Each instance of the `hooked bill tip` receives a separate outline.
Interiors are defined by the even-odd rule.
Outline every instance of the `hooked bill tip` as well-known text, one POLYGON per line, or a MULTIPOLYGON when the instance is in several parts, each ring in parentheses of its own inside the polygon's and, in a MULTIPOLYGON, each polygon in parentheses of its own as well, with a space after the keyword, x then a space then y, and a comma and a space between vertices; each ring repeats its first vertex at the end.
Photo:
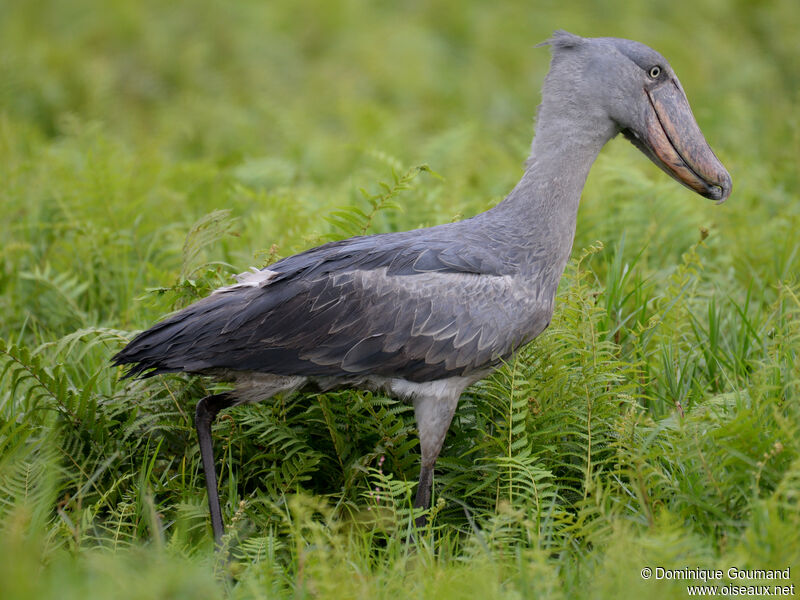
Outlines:
POLYGON ((708 196, 711 200, 715 200, 717 205, 721 204, 727 200, 731 193, 732 189, 732 181, 730 176, 726 171, 722 179, 721 183, 711 183, 708 196))

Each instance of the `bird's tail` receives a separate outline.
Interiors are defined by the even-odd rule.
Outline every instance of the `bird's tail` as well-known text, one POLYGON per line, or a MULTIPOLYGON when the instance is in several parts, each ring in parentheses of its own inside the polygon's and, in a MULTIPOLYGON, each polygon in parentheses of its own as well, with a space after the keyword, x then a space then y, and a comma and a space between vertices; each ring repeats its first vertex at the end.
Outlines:
POLYGON ((195 303, 137 335, 119 352, 111 358, 112 365, 128 367, 124 376, 146 378, 163 373, 201 370, 197 359, 208 342, 219 335, 220 322, 215 317, 226 316, 228 312, 224 299, 212 295, 195 303))
POLYGON ((174 364, 170 365, 171 359, 171 341, 176 337, 176 323, 169 319, 138 334, 120 351, 111 358, 112 365, 126 367, 124 377, 128 378, 133 377, 146 378, 162 373, 183 371, 184 369, 174 364))

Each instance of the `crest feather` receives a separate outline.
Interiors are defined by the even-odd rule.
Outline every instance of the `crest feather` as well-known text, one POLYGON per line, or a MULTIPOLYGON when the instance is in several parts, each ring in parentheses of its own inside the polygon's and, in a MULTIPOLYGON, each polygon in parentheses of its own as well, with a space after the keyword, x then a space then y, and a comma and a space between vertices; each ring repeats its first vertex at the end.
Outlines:
POLYGON ((554 48, 570 48, 578 46, 582 44, 584 40, 582 37, 568 32, 564 30, 556 30, 549 39, 537 45, 537 47, 548 45, 554 48))

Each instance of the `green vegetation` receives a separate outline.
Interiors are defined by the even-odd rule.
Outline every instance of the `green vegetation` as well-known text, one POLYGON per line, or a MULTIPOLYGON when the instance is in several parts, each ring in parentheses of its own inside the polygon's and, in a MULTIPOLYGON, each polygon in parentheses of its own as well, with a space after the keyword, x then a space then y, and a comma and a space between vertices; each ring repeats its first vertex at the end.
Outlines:
POLYGON ((210 2, 4 0, 0 5, 0 460, 0 598, 491 598, 686 597, 686 582, 642 580, 642 567, 791 569, 793 582, 800 582, 800 49, 800 13, 796 0, 544 3, 518 2, 210 2), (495 376, 468 390, 439 460, 431 525, 409 546, 410 501, 418 468, 416 435, 410 408, 381 396, 349 392, 294 396, 232 410, 214 427, 230 564, 214 557, 191 415, 208 382, 176 376, 129 382, 107 361, 134 333, 241 272, 336 237, 433 225, 478 213, 502 199, 520 177, 549 52, 532 47, 556 29, 642 40, 669 57, 687 92, 703 132, 734 178, 734 195, 718 207, 675 184, 621 138, 606 147, 589 177, 580 212, 574 255, 564 278, 552 327, 495 376))

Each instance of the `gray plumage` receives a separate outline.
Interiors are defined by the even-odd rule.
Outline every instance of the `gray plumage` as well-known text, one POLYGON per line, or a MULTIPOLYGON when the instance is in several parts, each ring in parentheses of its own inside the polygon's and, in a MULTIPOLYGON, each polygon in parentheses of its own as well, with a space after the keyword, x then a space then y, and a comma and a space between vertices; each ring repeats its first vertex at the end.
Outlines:
POLYGON ((434 465, 461 392, 543 331, 550 322, 557 286, 571 251, 580 195, 591 165, 606 142, 621 132, 671 176, 704 196, 722 201, 730 194, 730 177, 711 151, 696 124, 677 78, 664 58, 641 43, 610 38, 583 38, 559 31, 549 40, 554 56, 543 89, 535 136, 523 178, 505 199, 493 209, 464 221, 406 232, 359 237, 324 245, 280 261, 263 270, 243 273, 236 284, 221 289, 135 337, 113 360, 116 365, 129 365, 128 375, 148 376, 181 371, 203 374, 235 382, 237 389, 223 397, 204 399, 198 406, 198 430, 207 478, 215 536, 219 539, 223 527, 214 500, 216 489, 209 435, 205 432, 219 409, 313 384, 323 389, 346 386, 376 389, 414 402, 421 442, 422 466, 416 506, 429 506, 434 465))

